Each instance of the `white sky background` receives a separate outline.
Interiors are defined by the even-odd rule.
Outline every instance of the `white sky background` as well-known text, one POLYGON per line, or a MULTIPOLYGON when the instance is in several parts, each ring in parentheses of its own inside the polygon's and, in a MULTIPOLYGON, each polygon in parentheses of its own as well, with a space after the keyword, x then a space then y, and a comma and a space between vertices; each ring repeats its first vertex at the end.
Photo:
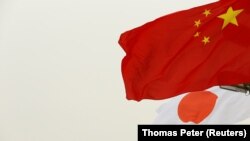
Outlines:
POLYGON ((119 0, 23 0, 0 0, 0 141, 102 141, 137 141, 137 124, 151 124, 156 115, 155 111, 163 101, 153 101, 147 100, 139 103, 125 100, 125 91, 121 74, 120 67, 121 60, 125 54, 117 43, 121 33, 169 13, 215 1, 216 0, 119 0))

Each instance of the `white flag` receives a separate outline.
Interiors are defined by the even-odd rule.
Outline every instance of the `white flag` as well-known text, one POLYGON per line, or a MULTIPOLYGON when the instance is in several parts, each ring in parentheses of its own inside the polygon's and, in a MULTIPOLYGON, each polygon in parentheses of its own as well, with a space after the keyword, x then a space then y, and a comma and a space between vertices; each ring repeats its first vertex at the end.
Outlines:
POLYGON ((226 90, 222 89, 218 87, 213 87, 205 91, 195 92, 183 94, 173 98, 167 99, 167 101, 162 105, 160 107, 157 111, 158 114, 153 124, 233 124, 241 121, 246 119, 250 117, 250 97, 243 93, 226 90))

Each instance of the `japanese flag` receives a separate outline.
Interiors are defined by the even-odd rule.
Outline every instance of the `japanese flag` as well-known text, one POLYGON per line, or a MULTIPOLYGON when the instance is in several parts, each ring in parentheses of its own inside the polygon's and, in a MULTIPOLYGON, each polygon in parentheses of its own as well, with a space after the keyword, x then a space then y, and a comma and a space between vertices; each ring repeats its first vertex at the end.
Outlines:
POLYGON ((250 117, 250 97, 243 93, 226 90, 222 89, 218 87, 213 87, 205 91, 187 93, 173 98, 167 99, 167 101, 162 105, 160 107, 157 111, 158 115, 155 119, 154 124, 231 124, 239 122, 246 119, 250 117))

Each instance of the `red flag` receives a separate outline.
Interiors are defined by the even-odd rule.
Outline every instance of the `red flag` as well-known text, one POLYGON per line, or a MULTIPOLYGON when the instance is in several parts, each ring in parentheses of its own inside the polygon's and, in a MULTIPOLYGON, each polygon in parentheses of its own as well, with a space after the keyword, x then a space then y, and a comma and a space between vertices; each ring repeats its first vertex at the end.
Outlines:
POLYGON ((119 42, 126 54, 122 62, 122 72, 126 90, 127 99, 139 101, 143 99, 153 99, 157 100, 172 97, 186 92, 203 90, 216 85, 226 85, 250 82, 250 0, 221 0, 221 1, 168 15, 162 17, 139 27, 126 32, 121 35, 119 42))

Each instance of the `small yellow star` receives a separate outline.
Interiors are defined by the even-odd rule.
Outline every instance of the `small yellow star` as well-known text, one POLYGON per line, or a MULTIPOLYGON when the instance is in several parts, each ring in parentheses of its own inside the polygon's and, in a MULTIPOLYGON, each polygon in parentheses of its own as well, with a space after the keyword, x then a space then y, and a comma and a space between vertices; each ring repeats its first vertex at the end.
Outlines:
POLYGON ((210 42, 210 37, 207 37, 205 35, 202 41, 204 44, 205 45, 210 42))
POLYGON ((202 21, 198 20, 193 22, 195 23, 194 26, 199 27, 201 23, 201 22, 202 21))
POLYGON ((223 19, 224 21, 222 28, 223 30, 228 24, 232 23, 231 24, 238 26, 238 23, 236 18, 243 10, 244 9, 236 10, 234 11, 232 7, 229 7, 226 13, 223 14, 218 16, 218 18, 223 19))
POLYGON ((207 9, 202 13, 207 17, 211 14, 211 10, 207 10, 207 9))
POLYGON ((199 37, 200 36, 200 32, 196 32, 194 35, 194 37, 199 37))

